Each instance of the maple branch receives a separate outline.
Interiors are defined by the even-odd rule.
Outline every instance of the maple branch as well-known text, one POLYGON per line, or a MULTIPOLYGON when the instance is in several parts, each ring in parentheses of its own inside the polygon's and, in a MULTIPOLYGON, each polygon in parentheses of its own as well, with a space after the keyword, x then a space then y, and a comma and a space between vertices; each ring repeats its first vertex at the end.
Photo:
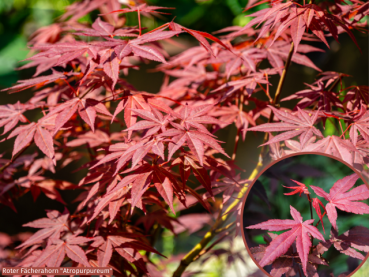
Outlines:
POLYGON ((299 272, 299 276, 302 277, 303 277, 301 270, 299 265, 297 265, 299 272))
MULTIPOLYGON (((315 226, 316 228, 318 226, 321 221, 320 218, 315 226)), ((325 211, 322 216, 322 219, 326 213, 325 211)))
POLYGON ((336 87, 340 80, 340 78, 337 78, 333 83, 329 89, 328 88, 328 92, 330 92, 336 87))
MULTIPOLYGON (((275 95, 273 101, 271 104, 276 107, 279 103, 280 99, 280 95, 282 90, 283 84, 284 84, 288 68, 289 68, 294 50, 294 44, 292 41, 291 45, 287 59, 280 79, 277 87, 275 95)), ((262 162, 262 160, 266 148, 264 144, 261 149, 259 156, 259 162, 263 163, 262 162)), ((272 110, 271 113, 269 117, 268 122, 269 123, 273 122, 274 118, 274 114, 272 110)), ((268 137, 268 133, 265 133, 263 141, 263 144, 267 142, 268 137)))
MULTIPOLYGON (((232 160, 235 160, 236 156, 237 148, 238 148, 238 144, 240 136, 241 129, 239 128, 238 128, 235 140, 234 150, 232 156, 232 160)), ((243 91, 241 91, 239 107, 239 111, 240 115, 239 115, 240 117, 243 110, 243 108, 244 96, 243 91)))
MULTIPOLYGON (((294 44, 292 41, 291 45, 287 59, 279 82, 276 91, 273 102, 273 105, 277 105, 279 101, 281 92, 283 87, 288 69, 291 63, 292 56, 294 51, 294 44)), ((270 118, 271 118, 270 122, 272 122, 274 118, 274 115, 272 111, 270 118)))
POLYGON ((141 21, 140 14, 140 10, 136 11, 138 12, 138 16, 139 28, 139 35, 140 37, 142 33, 141 26, 141 21))
POLYGON ((80 98, 81 99, 82 99, 90 92, 95 88, 96 84, 95 84, 89 88, 80 98))
MULTIPOLYGON (((315 219, 313 217, 313 211, 312 202, 311 198, 309 194, 307 194, 307 196, 309 203, 310 211, 311 219, 315 219)), ((311 236, 311 243, 313 246, 313 240, 314 240, 313 236, 311 236)), ((312 252, 312 248, 310 248, 310 253, 312 252)))
MULTIPOLYGON (((90 159, 90 161, 93 161, 94 159, 94 155, 93 151, 90 146, 88 142, 86 145, 86 149, 87 148, 90 159)), ((80 119, 81 124, 80 124, 83 131, 86 132, 87 130, 85 126, 84 127, 84 122, 80 119)))
POLYGON ((71 86, 69 82, 65 79, 61 79, 63 80, 64 80, 64 81, 69 87, 72 91, 77 98, 79 96, 75 89, 71 86))
MULTIPOLYGON (((160 234, 161 226, 157 223, 155 223, 155 224, 152 229, 153 229, 150 239, 150 245, 155 245, 155 243, 158 238, 160 234)), ((150 251, 146 251, 145 255, 148 259, 151 253, 150 251)))
POLYGON ((11 160, 0 168, 0 173, 1 173, 12 164, 13 164, 14 161, 22 154, 27 150, 32 143, 30 143, 20 151, 13 157, 12 158, 11 160))
POLYGON ((344 137, 344 135, 348 130, 351 126, 352 124, 353 123, 349 124, 347 128, 345 130, 340 137, 341 139, 343 135, 344 137))

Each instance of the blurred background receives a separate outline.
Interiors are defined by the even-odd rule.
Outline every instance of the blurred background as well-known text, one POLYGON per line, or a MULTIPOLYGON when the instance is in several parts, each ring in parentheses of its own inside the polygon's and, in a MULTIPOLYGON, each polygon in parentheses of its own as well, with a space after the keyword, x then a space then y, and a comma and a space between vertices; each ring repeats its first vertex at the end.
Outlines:
MULTIPOLYGON (((245 204, 243 223, 244 227, 256 224, 272 219, 292 219, 290 212, 290 205, 300 212, 304 220, 310 219, 310 209, 308 200, 305 194, 285 195, 283 194, 294 191, 285 187, 296 186, 296 183, 292 182, 291 179, 298 181, 304 184, 308 187, 311 198, 319 198, 325 206, 327 202, 322 197, 318 197, 315 193, 309 186, 311 185, 319 187, 328 193, 335 182, 354 173, 351 169, 342 163, 334 159, 324 156, 312 154, 289 157, 275 164, 266 170, 259 178, 250 191, 245 204)), ((345 272, 351 272, 357 268, 361 261, 350 257, 340 253, 333 246, 322 256, 329 262, 329 268, 323 265, 318 266, 318 272, 320 277, 329 276, 332 271, 335 277, 345 272)), ((359 215, 345 212, 337 210, 338 216, 337 225, 340 235, 345 232, 356 226, 361 226, 369 228, 369 214, 359 215)), ((266 243, 263 237, 269 232, 258 229, 244 229, 247 243, 250 248, 266 243)), ((330 237, 331 224, 325 215, 323 219, 325 234, 320 223, 317 227, 327 241, 330 237)), ((363 181, 359 178, 354 187, 362 185, 363 181)), ((316 224, 319 218, 313 209, 314 220, 316 224)), ((271 267, 266 265, 265 269, 269 272, 271 267)), ((272 232, 279 234, 286 232, 284 230, 279 232, 272 232)), ((361 202, 369 204, 369 199, 361 202)), ((314 246, 319 242, 314 239, 314 246)), ((367 268, 364 272, 369 273, 367 268)))
MULTIPOLYGON (((41 27, 52 24, 74 0, 0 0, 0 89, 14 85, 18 80, 30 78, 34 72, 33 68, 17 72, 16 68, 24 63, 19 62, 28 57, 27 41, 31 34, 41 27)), ((148 3, 152 5, 176 8, 169 11, 172 15, 163 15, 158 18, 143 18, 143 26, 152 29, 175 18, 176 22, 189 28, 211 33, 225 27, 236 25, 243 26, 249 22, 250 18, 244 16, 264 7, 260 6, 245 13, 241 12, 249 0, 149 0, 148 3)), ((345 86, 368 84, 368 36, 358 32, 354 32, 363 54, 358 50, 347 34, 340 35, 340 45, 331 38, 327 38, 331 49, 325 53, 313 53, 307 55, 322 71, 333 71, 345 73, 354 76, 345 80, 345 86)), ((45 209, 63 209, 63 205, 42 195, 35 204, 29 192, 16 205, 19 214, 14 213, 10 208, 0 208, 0 233, 16 234, 20 231, 36 231, 20 227, 25 223, 45 216, 45 209)), ((257 162, 259 151, 258 147, 261 143, 264 133, 248 133, 245 142, 239 142, 237 161, 237 165, 246 171, 245 176, 252 170, 257 162)), ((140 70, 131 70, 126 79, 138 89, 152 93, 159 91, 163 78, 163 74, 148 72, 158 64, 153 62, 141 66, 140 70)), ((282 92, 282 98, 305 88, 304 82, 309 83, 314 81, 318 72, 300 65, 292 64, 287 76, 286 83, 282 92)), ((173 235, 164 236, 160 242, 160 250, 175 254, 187 251, 193 247, 202 237, 194 235, 184 234, 174 240, 173 235)), ((233 151, 234 138, 237 131, 233 124, 216 133, 221 141, 228 142, 222 145, 229 154, 233 151)), ((60 176, 73 183, 78 183, 83 172, 70 172, 84 162, 78 161, 57 172, 55 177, 60 176)), ((25 102, 30 98, 29 90, 14 94, 8 94, 0 91, 0 105, 11 103, 18 101, 25 102)), ((226 267, 223 260, 211 265, 213 276, 221 276, 226 267)), ((71 208, 75 206, 72 202, 78 193, 73 194, 61 190, 61 195, 71 208)), ((178 39, 184 46, 197 44, 190 35, 185 34, 178 39)), ((12 148, 12 141, 0 144, 0 154, 12 148)), ((81 22, 93 22, 98 15, 93 13, 80 19, 81 22)), ((137 16, 133 13, 127 15, 129 25, 137 25, 137 16)), ((335 126, 331 126, 328 120, 325 131, 325 135, 332 135, 335 131, 335 126)), ((197 204, 185 213, 200 212, 204 210, 197 204)), ((284 107, 294 108, 295 101, 282 102, 284 107)), ((179 53, 182 49, 168 48, 169 54, 174 55, 179 53)), ((271 79, 273 86, 271 90, 273 95, 279 78, 271 79)), ((328 50, 324 44, 313 42, 313 46, 328 50)), ((249 264, 250 272, 257 270, 253 264, 249 264)), ((243 247, 241 239, 236 245, 243 247)))

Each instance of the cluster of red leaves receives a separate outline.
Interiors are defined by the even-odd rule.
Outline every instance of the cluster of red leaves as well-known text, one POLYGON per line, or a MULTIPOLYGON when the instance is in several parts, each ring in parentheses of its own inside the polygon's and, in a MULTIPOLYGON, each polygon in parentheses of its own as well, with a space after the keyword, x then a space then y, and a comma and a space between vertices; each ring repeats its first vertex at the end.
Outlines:
POLYGON ((369 199, 369 190, 365 184, 356 187, 352 189, 359 177, 355 173, 335 182, 331 189, 329 194, 319 187, 310 186, 317 195, 324 198, 328 202, 325 207, 322 202, 317 198, 311 199, 309 190, 305 184, 292 180, 298 184, 298 187, 285 187, 295 190, 284 195, 291 195, 299 193, 307 195, 309 200, 319 219, 318 223, 314 226, 314 218, 304 221, 301 215, 294 207, 290 206, 292 216, 294 220, 286 220, 274 219, 254 225, 246 227, 248 229, 259 229, 273 231, 291 230, 278 235, 272 233, 268 233, 273 240, 266 240, 268 246, 262 245, 257 247, 251 248, 251 252, 256 260, 261 266, 272 265, 271 275, 281 277, 284 273, 287 276, 295 276, 296 272, 296 265, 301 264, 304 272, 305 276, 318 276, 317 269, 317 265, 324 265, 329 266, 321 255, 332 245, 343 254, 362 260, 366 257, 361 253, 354 249, 365 252, 369 252, 369 229, 359 226, 353 228, 338 237, 337 216, 336 208, 346 212, 357 214, 369 214, 369 206, 362 202, 357 201, 369 199), (326 213, 332 226, 330 239, 326 240, 316 227, 321 223, 324 231, 323 218, 326 213), (312 245, 312 237, 321 240, 317 245, 312 245), (325 210, 324 214, 321 213, 320 206, 325 210))
MULTIPOLYGON (((141 1, 130 1, 124 9, 118 0, 85 0, 71 5, 57 23, 40 29, 31 37, 30 44, 33 54, 21 68, 36 68, 33 79, 25 80, 6 90, 11 93, 32 89, 34 94, 25 104, 19 103, 0 106, 0 127, 4 127, 5 140, 15 138, 12 159, 0 159, 0 203, 15 209, 13 202, 30 190, 35 200, 42 191, 47 197, 64 203, 58 191, 77 188, 84 190, 75 201, 79 203, 75 213, 48 211, 48 218, 37 220, 26 225, 42 229, 22 244, 21 249, 29 248, 20 266, 58 266, 67 258, 77 264, 88 266, 112 266, 117 276, 150 274, 154 269, 148 254, 142 255, 142 251, 157 253, 152 240, 145 238, 163 227, 170 230, 199 230, 207 221, 194 229, 184 218, 170 215, 168 208, 174 213, 191 204, 199 203, 209 211, 217 205, 214 196, 222 194, 222 204, 228 204, 245 181, 240 179, 236 167, 220 145, 215 133, 233 123, 244 140, 248 130, 267 132, 285 132, 270 138, 269 143, 273 158, 277 158, 291 152, 312 151, 333 154, 361 169, 368 162, 367 151, 369 140, 367 103, 365 97, 369 93, 366 86, 346 87, 336 94, 333 89, 345 75, 333 72, 321 73, 320 79, 309 87, 308 91, 298 92, 291 98, 302 98, 295 112, 275 108, 269 92, 271 75, 281 74, 292 42, 296 45, 291 61, 320 71, 305 54, 321 50, 300 41, 323 40, 330 35, 337 39, 340 32, 345 31, 354 39, 351 29, 361 30, 361 19, 368 14, 367 4, 357 0, 350 6, 327 1, 316 4, 301 5, 294 1, 271 1, 271 7, 255 14, 255 18, 245 27, 229 27, 218 32, 227 34, 219 39, 207 33, 186 28, 172 21, 148 32, 141 26, 141 16, 160 14, 163 7, 149 6, 141 1), (137 63, 148 60, 159 62, 157 69, 165 74, 166 78, 159 92, 155 94, 137 90, 121 76, 139 67, 137 63), (79 169, 91 169, 77 186, 64 181, 47 178, 48 174, 83 158, 90 160, 79 169), (187 32, 201 44, 170 58, 161 42, 172 43, 172 37, 187 32), (334 136, 324 137, 317 124, 328 119, 342 119, 347 126, 341 137, 334 136), (127 26, 124 14, 136 11, 140 27, 127 26), (97 9, 100 13, 93 24, 80 23, 79 19, 97 9), (45 156, 23 154, 24 150, 33 148, 33 143, 45 156), (39 112, 38 120, 31 121, 24 115, 27 111, 39 112), (280 122, 257 125, 266 121, 273 111, 280 122), (270 101, 258 100, 259 93, 265 93, 270 101), (260 65, 265 59, 271 67, 261 69, 260 65), (120 133, 111 132, 111 126, 122 128, 120 133), (261 29, 253 29, 251 25, 264 23, 261 29), (281 149, 281 141, 289 150, 281 149), (350 135, 350 139, 342 138, 346 133, 350 135), (194 182, 200 185, 196 188, 192 187, 194 182), (118 116, 123 111, 123 120, 118 116)), ((239 205, 231 212, 240 212, 239 205)))

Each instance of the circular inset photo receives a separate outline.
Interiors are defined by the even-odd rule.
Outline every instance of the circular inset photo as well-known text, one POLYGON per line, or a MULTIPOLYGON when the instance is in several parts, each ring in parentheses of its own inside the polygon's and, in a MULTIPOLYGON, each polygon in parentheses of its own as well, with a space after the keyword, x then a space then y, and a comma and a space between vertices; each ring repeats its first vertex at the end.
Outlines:
POLYGON ((369 249, 369 191, 367 183, 350 167, 332 157, 312 154, 290 156, 276 162, 263 171, 252 185, 245 197, 242 208, 241 223, 244 241, 250 255, 258 266, 266 273, 274 277, 304 277, 338 277, 350 276, 367 260, 369 249))

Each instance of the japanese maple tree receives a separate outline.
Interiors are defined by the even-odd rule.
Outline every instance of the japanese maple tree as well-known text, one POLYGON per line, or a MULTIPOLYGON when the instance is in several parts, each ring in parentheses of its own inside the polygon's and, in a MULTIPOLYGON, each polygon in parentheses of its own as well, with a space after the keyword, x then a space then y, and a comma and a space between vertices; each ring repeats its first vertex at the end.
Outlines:
MULTIPOLYGON (((174 19, 152 30, 142 26, 141 17, 168 16, 170 7, 152 6, 142 0, 129 1, 107 0, 83 0, 74 2, 53 25, 39 29, 29 40, 31 54, 21 69, 35 68, 34 76, 0 92, 28 94, 30 100, 0 106, 0 125, 3 129, 1 142, 10 140, 14 147, 0 153, 0 204, 16 210, 14 203, 30 191, 35 201, 42 194, 65 205, 65 210, 48 210, 45 217, 25 224, 39 230, 29 237, 22 237, 17 258, 3 263, 21 266, 111 266, 117 276, 158 276, 160 270, 170 270, 153 263, 153 258, 162 255, 156 248, 157 237, 166 229, 175 234, 185 231, 197 232, 210 223, 212 227, 188 254, 163 258, 177 263, 175 271, 166 273, 181 277, 191 263, 214 252, 213 247, 235 231, 240 232, 239 223, 229 223, 227 219, 240 216, 240 201, 258 172, 270 161, 291 153, 314 151, 333 155, 353 166, 363 174, 367 174, 369 136, 368 87, 362 84, 343 87, 344 73, 322 72, 306 54, 327 51, 309 45, 309 41, 323 41, 328 47, 327 36, 339 41, 341 33, 347 33, 357 45, 353 30, 365 33, 368 2, 357 0, 348 3, 340 1, 251 0, 245 10, 263 4, 269 6, 250 15, 253 19, 244 27, 233 26, 219 31, 220 37, 176 23, 174 19), (247 178, 235 163, 238 145, 249 131, 265 132, 257 165, 247 178), (165 77, 160 91, 139 91, 124 78, 139 67, 142 62, 155 62, 165 77), (297 63, 319 72, 316 81, 303 90, 279 100, 290 63, 297 63), (79 169, 85 176, 76 184, 54 178, 53 173, 81 160, 86 161, 79 169), (165 50, 168 43, 178 47, 177 37, 185 33, 199 43, 172 57, 165 50), (217 132, 234 123, 237 130, 235 138, 226 142, 234 147, 233 153, 226 153, 217 132), (82 190, 74 202, 79 206, 73 211, 68 210, 59 190, 82 190), (184 210, 197 203, 217 218, 206 214, 180 214, 184 210), (332 136, 324 136, 322 131, 328 119, 342 130, 332 136), (127 26, 127 14, 137 14, 138 26, 127 26), (280 103, 295 99, 299 101, 294 109, 281 108, 280 103), (271 76, 280 78, 276 90, 272 89, 270 81, 271 76), (92 24, 79 20, 88 14, 94 18, 92 24)), ((305 241, 299 252, 305 271, 309 269, 309 244, 305 239, 310 235, 321 239, 309 220, 303 222, 298 212, 291 208, 294 221, 277 227, 299 231, 291 240, 305 241)), ((319 191, 319 195, 330 202, 324 208, 331 223, 335 222, 335 208, 354 213, 359 207, 353 192, 328 193, 319 191)), ((224 249, 218 253, 231 258, 232 249, 224 249)), ((295 193, 306 193, 299 183, 295 193)), ((321 202, 315 199, 312 203, 317 211, 321 202)), ((279 250, 265 264, 278 256, 279 250)))

